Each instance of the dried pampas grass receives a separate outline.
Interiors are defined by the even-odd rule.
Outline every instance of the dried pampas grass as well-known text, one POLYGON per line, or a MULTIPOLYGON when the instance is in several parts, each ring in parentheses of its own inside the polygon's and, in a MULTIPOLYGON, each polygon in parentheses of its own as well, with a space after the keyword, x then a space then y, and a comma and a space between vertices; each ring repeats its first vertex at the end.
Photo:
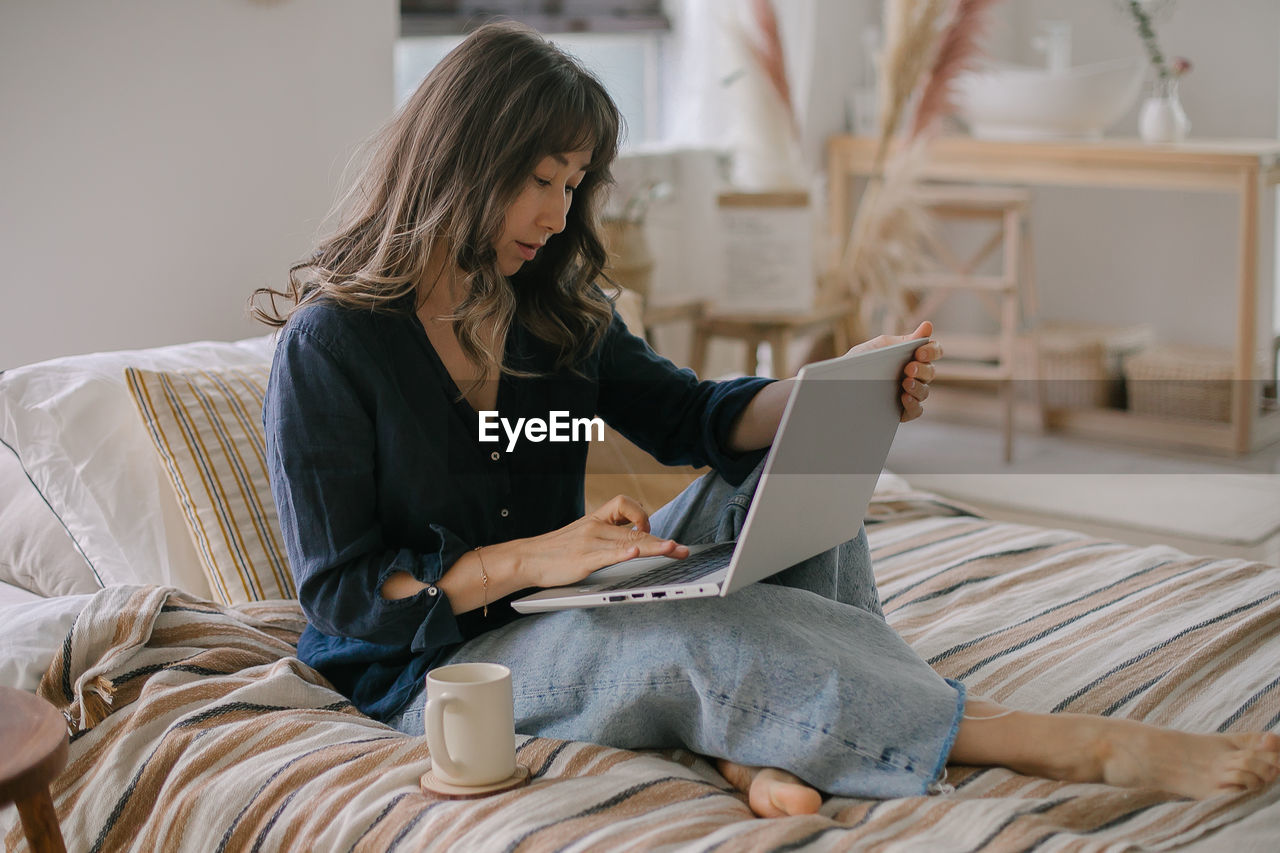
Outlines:
POLYGON ((726 25, 737 40, 745 65, 742 76, 748 89, 739 119, 738 133, 742 136, 735 140, 734 183, 752 190, 807 188, 812 181, 812 168, 805 158, 799 125, 787 72, 779 23, 772 0, 751 0, 750 4, 741 7, 750 17, 744 21, 737 14, 726 20, 726 25))
POLYGON ((886 40, 880 76, 880 138, 876 158, 877 171, 882 167, 891 142, 897 131, 924 74, 932 62, 944 18, 951 0, 886 0, 884 13, 886 40))
POLYGON ((789 119, 791 133, 798 138, 799 130, 787 75, 780 31, 776 13, 771 0, 752 0, 752 15, 757 31, 756 38, 742 37, 748 52, 761 68, 773 92, 777 96, 789 119))
POLYGON ((930 220, 912 192, 920 183, 928 157, 928 143, 941 117, 951 111, 951 89, 958 74, 967 69, 977 56, 988 13, 998 0, 886 0, 884 11, 886 40, 880 75, 880 132, 873 174, 862 197, 835 280, 840 289, 855 296, 859 300, 862 329, 856 330, 859 338, 876 329, 898 333, 910 331, 901 327, 909 313, 908 298, 899 284, 904 276, 929 268, 930 220), (899 133, 909 115, 911 119, 908 133, 899 133))
POLYGON ((904 275, 921 271, 929 266, 930 223, 926 212, 912 197, 928 154, 924 139, 917 139, 896 151, 886 164, 881 174, 869 182, 862 197, 841 264, 838 280, 844 290, 858 296, 860 328, 857 337, 867 337, 876 330, 892 333, 905 333, 901 323, 910 313, 906 292, 898 286, 904 275))
POLYGON ((973 68, 980 53, 979 42, 985 34, 989 19, 986 12, 1000 0, 958 0, 950 22, 941 34, 930 74, 915 109, 910 137, 917 138, 935 129, 940 119, 954 111, 954 82, 960 74, 973 68))

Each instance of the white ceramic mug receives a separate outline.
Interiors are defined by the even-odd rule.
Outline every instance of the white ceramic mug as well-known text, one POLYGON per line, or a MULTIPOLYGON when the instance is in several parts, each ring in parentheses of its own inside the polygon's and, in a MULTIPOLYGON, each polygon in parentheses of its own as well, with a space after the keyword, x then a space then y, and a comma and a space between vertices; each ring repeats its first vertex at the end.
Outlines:
POLYGON ((513 698, 510 669, 499 664, 487 663, 463 663, 436 668, 427 673, 427 701, 425 711, 425 727, 434 775, 442 781, 459 786, 484 786, 498 783, 512 776, 516 770, 513 698))

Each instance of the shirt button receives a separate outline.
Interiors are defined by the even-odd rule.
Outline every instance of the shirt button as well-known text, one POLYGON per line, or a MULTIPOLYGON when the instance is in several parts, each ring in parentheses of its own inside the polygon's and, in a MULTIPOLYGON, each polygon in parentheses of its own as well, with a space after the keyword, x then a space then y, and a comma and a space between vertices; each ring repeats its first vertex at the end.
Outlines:
POLYGON ((428 595, 432 597, 436 596, 438 594, 438 590, 436 586, 432 585, 428 586, 426 590, 428 595))
POLYGON ((509 516, 509 511, 506 507, 500 510, 500 517, 505 518, 509 516))
POLYGON ((496 461, 500 460, 500 453, 497 451, 493 451, 490 456, 491 460, 496 461))

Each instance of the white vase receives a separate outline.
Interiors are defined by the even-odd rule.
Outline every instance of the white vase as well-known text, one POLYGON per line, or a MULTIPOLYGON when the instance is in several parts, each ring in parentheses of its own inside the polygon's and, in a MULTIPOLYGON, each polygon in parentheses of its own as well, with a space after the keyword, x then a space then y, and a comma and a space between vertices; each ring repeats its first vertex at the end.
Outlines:
POLYGON ((1185 139, 1190 129, 1190 122, 1183 108, 1179 98, 1177 81, 1173 77, 1162 80, 1157 80, 1153 89, 1142 105, 1139 117, 1139 132, 1142 140, 1149 143, 1168 143, 1179 142, 1185 139))
POLYGON ((728 135, 733 150, 732 183, 735 188, 748 191, 761 191, 808 188, 808 179, 798 139, 793 131, 794 125, 785 105, 757 63, 750 63, 729 91, 733 100, 733 116, 728 135))

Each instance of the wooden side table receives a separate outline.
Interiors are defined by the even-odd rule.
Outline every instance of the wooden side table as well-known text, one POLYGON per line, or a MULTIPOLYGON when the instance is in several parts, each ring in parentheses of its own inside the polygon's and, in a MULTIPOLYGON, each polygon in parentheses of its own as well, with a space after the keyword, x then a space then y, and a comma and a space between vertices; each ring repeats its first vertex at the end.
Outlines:
MULTIPOLYGON (((1122 188, 1162 191, 1225 193, 1238 210, 1233 226, 1237 237, 1234 264, 1224 258, 1223 283, 1234 276, 1235 332, 1231 422, 1218 424, 1162 418, 1109 409, 1072 408, 1055 411, 1055 427, 1082 435, 1116 438, 1149 446, 1197 446, 1218 451, 1248 453, 1280 439, 1280 408, 1264 399, 1255 361, 1273 333, 1274 267, 1276 253, 1275 200, 1280 180, 1280 139, 1189 140, 1182 143, 1151 145, 1132 138, 1079 141, 1011 142, 942 136, 930 141, 928 156, 920 168, 923 179, 1042 186, 1122 188)), ((876 173, 877 138, 836 136, 828 142, 829 219, 833 253, 843 247, 851 228, 857 180, 876 173)), ((1228 298, 1218 282, 1205 283, 1228 298)), ((1163 294, 1152 292, 1149 298, 1159 300, 1163 294)))
POLYGON ((8 687, 0 687, 0 804, 15 803, 30 848, 37 853, 49 851, 66 852, 48 785, 67 763, 69 744, 66 722, 54 706, 30 693, 8 687))

